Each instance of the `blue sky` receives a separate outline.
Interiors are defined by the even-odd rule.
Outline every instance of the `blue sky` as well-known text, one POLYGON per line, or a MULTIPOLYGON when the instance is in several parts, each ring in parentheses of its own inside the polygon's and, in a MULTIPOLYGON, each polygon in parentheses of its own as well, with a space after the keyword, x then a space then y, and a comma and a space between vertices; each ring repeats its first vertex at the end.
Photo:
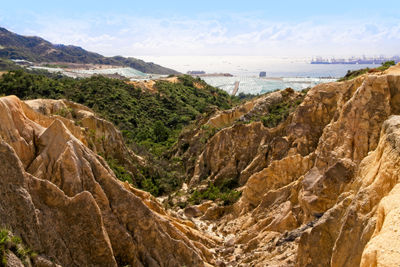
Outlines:
POLYGON ((73 0, 65 1, 23 1, 5 1, 0 8, 0 25, 20 34, 40 36, 54 43, 72 44, 81 46, 86 49, 108 55, 138 56, 143 55, 210 55, 314 56, 385 55, 400 54, 400 1, 320 1, 251 1, 220 1, 216 0, 192 1, 79 1, 73 0))

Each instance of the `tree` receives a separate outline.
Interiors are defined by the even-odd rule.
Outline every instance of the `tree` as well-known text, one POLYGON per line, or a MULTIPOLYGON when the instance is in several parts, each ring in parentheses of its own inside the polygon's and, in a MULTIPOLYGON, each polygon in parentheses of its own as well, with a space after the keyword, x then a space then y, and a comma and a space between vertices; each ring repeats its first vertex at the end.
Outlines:
POLYGON ((155 141, 158 142, 162 142, 168 140, 169 135, 169 131, 168 130, 161 121, 157 121, 154 126, 153 131, 155 137, 155 141))

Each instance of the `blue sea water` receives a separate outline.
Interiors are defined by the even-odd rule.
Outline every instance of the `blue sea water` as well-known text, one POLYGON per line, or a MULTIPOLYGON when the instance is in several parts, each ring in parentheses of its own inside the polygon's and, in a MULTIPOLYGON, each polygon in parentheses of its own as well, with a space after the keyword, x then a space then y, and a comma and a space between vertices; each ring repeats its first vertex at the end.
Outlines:
POLYGON ((194 70, 201 71, 208 73, 228 73, 233 75, 233 77, 218 76, 216 77, 201 77, 209 84, 220 88, 230 93, 232 92, 235 82, 239 81, 239 88, 238 92, 258 94, 278 89, 284 89, 288 87, 298 90, 314 86, 320 83, 336 81, 339 78, 344 76, 348 70, 353 70, 368 67, 372 68, 378 65, 320 64, 310 64, 312 58, 278 58, 259 56, 157 56, 159 57, 150 56, 138 57, 138 58, 177 70, 183 73, 194 70), (258 78, 260 71, 266 71, 267 78, 258 78))

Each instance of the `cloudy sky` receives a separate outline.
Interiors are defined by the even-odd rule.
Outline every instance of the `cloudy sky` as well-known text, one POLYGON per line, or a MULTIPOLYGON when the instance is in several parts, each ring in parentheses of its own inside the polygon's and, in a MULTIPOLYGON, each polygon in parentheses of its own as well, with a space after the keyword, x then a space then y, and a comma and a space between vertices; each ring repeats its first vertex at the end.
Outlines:
POLYGON ((340 0, 324 1, 278 1, 236 0, 168 1, 127 1, 73 0, 31 1, 19 0, 2 3, 0 9, 0 26, 23 35, 38 35, 54 43, 73 44, 109 56, 115 55, 134 56, 217 55, 266 56, 319 56, 382 55, 400 55, 400 1, 344 1, 340 0))

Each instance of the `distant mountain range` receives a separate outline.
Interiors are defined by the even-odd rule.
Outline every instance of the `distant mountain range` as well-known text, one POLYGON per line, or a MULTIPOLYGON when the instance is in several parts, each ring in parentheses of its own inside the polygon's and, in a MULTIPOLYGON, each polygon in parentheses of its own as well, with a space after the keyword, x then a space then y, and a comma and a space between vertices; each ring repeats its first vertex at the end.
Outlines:
POLYGON ((80 47, 71 45, 54 44, 39 37, 33 36, 24 36, 16 34, 0 27, 0 58, 13 59, 22 59, 38 63, 43 62, 61 62, 87 64, 100 64, 120 66, 130 67, 145 73, 164 74, 178 74, 179 72, 153 63, 149 63, 135 58, 130 57, 126 58, 121 56, 107 57, 101 55, 97 53, 87 51, 80 47))

